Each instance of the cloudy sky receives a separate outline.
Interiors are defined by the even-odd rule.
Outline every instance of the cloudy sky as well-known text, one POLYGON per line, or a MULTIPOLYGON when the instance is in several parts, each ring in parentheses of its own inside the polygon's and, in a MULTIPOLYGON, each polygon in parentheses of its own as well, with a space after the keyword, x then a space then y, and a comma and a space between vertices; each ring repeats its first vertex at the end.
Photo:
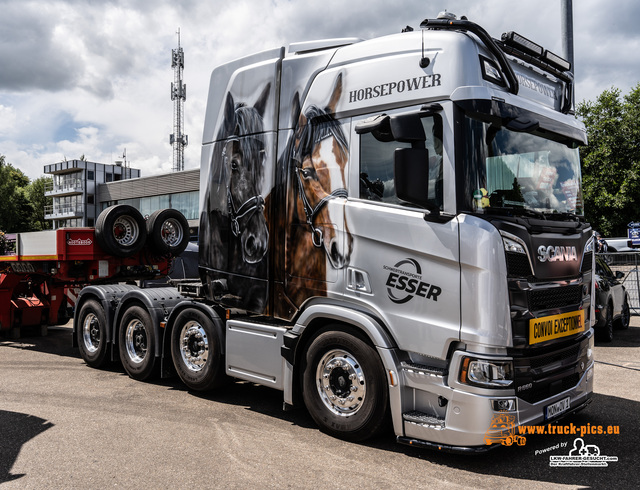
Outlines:
MULTIPOLYGON (((494 38, 511 29, 562 55, 560 0, 299 0, 0 0, 0 154, 33 179, 42 175, 44 165, 85 155, 88 160, 107 163, 120 159, 125 148, 130 164, 147 176, 170 171, 172 166, 169 135, 172 131, 173 107, 169 94, 172 80, 171 49, 176 47, 178 27, 185 54, 184 82, 188 85, 185 106, 185 132, 190 137, 185 156, 185 169, 198 167, 203 120, 210 71, 217 64, 267 48, 308 40, 339 37, 368 38, 398 32, 407 24, 417 28, 422 20, 446 9, 481 24, 494 38)), ((593 100, 605 89, 616 86, 626 93, 640 81, 640 1, 574 0, 574 17, 576 100, 593 100)))

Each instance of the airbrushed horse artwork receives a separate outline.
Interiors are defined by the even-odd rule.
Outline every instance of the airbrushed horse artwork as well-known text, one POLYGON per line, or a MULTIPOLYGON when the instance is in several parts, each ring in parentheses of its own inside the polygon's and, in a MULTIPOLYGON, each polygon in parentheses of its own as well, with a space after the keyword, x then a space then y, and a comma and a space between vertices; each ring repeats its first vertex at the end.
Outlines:
POLYGON ((264 213, 265 202, 261 193, 265 171, 264 166, 266 151, 263 118, 270 91, 271 84, 267 84, 252 107, 240 102, 235 102, 231 93, 227 93, 224 108, 224 116, 213 148, 209 178, 204 202, 205 210, 201 215, 200 231, 202 235, 200 252, 202 256, 200 261, 208 269, 206 282, 214 296, 219 298, 224 305, 241 307, 256 312, 264 311, 267 300, 267 252, 269 240, 269 232, 264 213))
MULTIPOLYGON (((223 118, 212 150, 211 165, 201 218, 201 263, 205 272, 203 277, 213 297, 225 306, 244 309, 253 313, 266 313, 269 295, 269 257, 274 261, 274 268, 285 267, 284 293, 291 312, 299 308, 305 300, 313 296, 327 296, 327 283, 335 281, 336 271, 343 269, 349 262, 352 248, 352 240, 344 214, 344 200, 347 196, 345 169, 348 159, 348 142, 340 123, 333 115, 342 94, 342 76, 338 75, 324 108, 311 105, 301 112, 298 94, 294 98, 292 109, 292 125, 295 129, 279 160, 278 189, 287 188, 278 197, 268 194, 263 197, 274 177, 265 170, 266 140, 263 118, 272 84, 267 84, 253 105, 235 101, 231 93, 227 93, 223 118), (270 241, 269 220, 276 231, 284 235, 271 237, 272 253, 268 250, 270 241)), ((291 314, 283 311, 275 315, 290 319, 291 314)))
POLYGON ((296 96, 293 105, 299 114, 294 136, 289 146, 289 177, 287 193, 287 235, 285 259, 285 268, 288 278, 285 290, 289 300, 298 308, 309 296, 323 296, 327 294, 328 271, 342 269, 349 263, 352 247, 352 240, 344 214, 344 206, 331 206, 331 201, 347 198, 345 170, 348 159, 348 142, 340 123, 332 116, 342 94, 342 74, 336 78, 327 106, 322 109, 314 105, 310 106, 302 113, 296 96))

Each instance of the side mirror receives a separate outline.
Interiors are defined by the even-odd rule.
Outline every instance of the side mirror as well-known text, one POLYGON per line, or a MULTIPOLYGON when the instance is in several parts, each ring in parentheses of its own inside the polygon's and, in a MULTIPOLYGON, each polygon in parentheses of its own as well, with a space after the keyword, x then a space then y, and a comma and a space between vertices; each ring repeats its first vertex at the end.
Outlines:
POLYGON ((380 141, 387 142, 394 141, 410 143, 414 146, 420 147, 424 147, 426 137, 419 113, 413 113, 397 116, 389 116, 384 114, 362 121, 356 125, 355 130, 357 134, 373 133, 374 137, 380 141))
POLYGON ((411 143, 413 147, 424 148, 426 136, 420 117, 418 113, 413 113, 400 116, 394 116, 390 118, 390 128, 395 140, 401 142, 411 143))
POLYGON ((615 276, 617 280, 623 279, 625 276, 625 274, 621 271, 616 271, 615 276))
POLYGON ((431 212, 439 214, 439 208, 427 197, 430 195, 429 188, 429 153, 427 149, 423 148, 396 148, 394 155, 394 179, 396 194, 400 199, 427 209, 431 212))

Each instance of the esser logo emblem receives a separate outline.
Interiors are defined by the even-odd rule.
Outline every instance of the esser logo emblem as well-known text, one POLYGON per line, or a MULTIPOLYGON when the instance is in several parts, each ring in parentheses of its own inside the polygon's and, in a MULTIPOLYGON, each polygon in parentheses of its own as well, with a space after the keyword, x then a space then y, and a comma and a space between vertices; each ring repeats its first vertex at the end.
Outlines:
POLYGON ((391 301, 398 304, 402 304, 406 303, 416 296, 426 299, 437 301, 438 297, 442 292, 441 288, 423 281, 422 273, 420 264, 415 259, 407 258, 397 263, 393 266, 384 265, 383 268, 389 271, 389 275, 386 282, 388 296, 391 301))
POLYGON ((578 261, 577 252, 575 246, 566 247, 562 246, 545 246, 543 245, 538 248, 538 260, 541 262, 573 261, 578 261))
POLYGON ((88 238, 86 239, 68 239, 67 241, 67 245, 74 246, 88 246, 92 244, 92 240, 88 238))

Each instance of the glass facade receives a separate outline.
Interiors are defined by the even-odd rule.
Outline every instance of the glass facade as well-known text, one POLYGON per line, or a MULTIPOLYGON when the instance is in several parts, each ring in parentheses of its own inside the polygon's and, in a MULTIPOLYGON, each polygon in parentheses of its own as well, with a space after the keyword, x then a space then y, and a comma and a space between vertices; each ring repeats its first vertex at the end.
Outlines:
POLYGON ((83 187, 82 170, 77 172, 70 173, 64 174, 59 174, 53 175, 53 188, 60 191, 82 189, 83 187))

